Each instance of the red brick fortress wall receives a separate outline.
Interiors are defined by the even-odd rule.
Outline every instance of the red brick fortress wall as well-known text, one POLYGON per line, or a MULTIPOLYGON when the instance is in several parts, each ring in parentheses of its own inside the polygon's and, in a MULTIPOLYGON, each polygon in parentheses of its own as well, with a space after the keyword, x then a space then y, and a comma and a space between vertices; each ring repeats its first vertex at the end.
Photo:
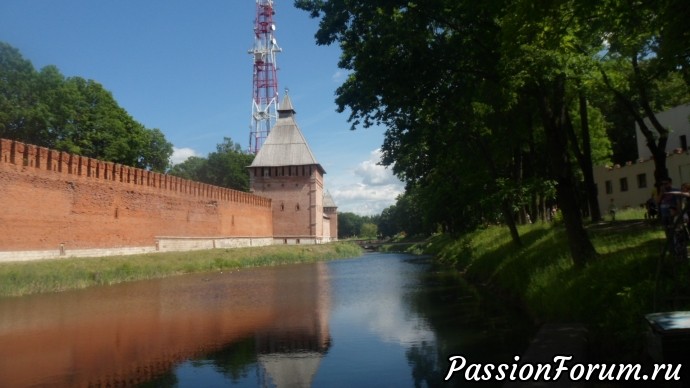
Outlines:
POLYGON ((79 156, 0 138, 0 251, 58 249, 62 244, 66 249, 126 247, 155 245, 155 236, 204 237, 260 237, 273 235, 271 200, 251 194, 182 179, 167 175, 79 156))

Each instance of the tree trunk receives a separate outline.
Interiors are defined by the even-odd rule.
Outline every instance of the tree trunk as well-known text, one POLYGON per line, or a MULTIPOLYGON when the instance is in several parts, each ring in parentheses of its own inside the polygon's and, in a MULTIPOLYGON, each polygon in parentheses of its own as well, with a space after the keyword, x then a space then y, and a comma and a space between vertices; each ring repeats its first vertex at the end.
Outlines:
POLYGON ((544 128, 547 148, 547 154, 557 186, 556 188, 558 205, 563 216, 569 247, 574 265, 580 268, 585 266, 588 262, 596 257, 596 252, 584 228, 577 198, 575 181, 572 167, 568 154, 568 139, 566 125, 566 109, 564 97, 565 89, 565 76, 563 75, 555 80, 541 85, 538 96, 540 111, 544 128))
MULTIPOLYGON (((511 204, 506 200, 502 200, 500 205, 506 225, 508 226, 513 243, 518 246, 523 246, 517 229, 517 227, 511 204)), ((480 148, 487 164, 491 176, 494 182, 499 178, 499 175, 494 161, 491 154, 489 153, 488 148, 481 137, 478 137, 476 142, 480 148)))
POLYGON ((595 222, 602 220, 601 211, 599 206, 597 188, 594 179, 592 157, 591 141, 589 127, 586 96, 583 91, 579 91, 579 109, 581 121, 583 152, 584 163, 581 167, 583 171, 589 205, 591 220, 595 222))
POLYGON ((579 94, 579 112, 581 120, 582 142, 582 148, 579 147, 576 134, 570 116, 566 109, 566 116, 565 127, 572 143, 572 147, 577 159, 583 174, 584 182, 589 213, 592 221, 601 221, 601 214, 598 202, 598 197, 596 185, 594 179, 591 152, 591 144, 588 119, 586 99, 584 94, 580 89, 579 94))
POLYGON ((655 180, 655 184, 659 184, 662 179, 669 177, 668 170, 666 164, 666 148, 669 132, 658 121, 653 111, 649 102, 649 98, 645 84, 643 80, 636 54, 633 54, 631 61, 633 69, 634 82, 634 86, 638 91, 640 95, 639 107, 631 100, 613 86, 608 76, 600 65, 599 69, 605 84, 633 117, 643 135, 644 135, 647 142, 647 146, 653 157, 655 168, 654 174, 655 180), (644 112, 658 134, 658 139, 644 121, 643 117, 640 113, 640 109, 644 112))
POLYGON ((518 246, 523 246, 518 232, 516 223, 512 211, 511 206, 504 200, 501 205, 502 212, 504 213, 504 219, 509 229, 512 240, 514 244, 518 246))

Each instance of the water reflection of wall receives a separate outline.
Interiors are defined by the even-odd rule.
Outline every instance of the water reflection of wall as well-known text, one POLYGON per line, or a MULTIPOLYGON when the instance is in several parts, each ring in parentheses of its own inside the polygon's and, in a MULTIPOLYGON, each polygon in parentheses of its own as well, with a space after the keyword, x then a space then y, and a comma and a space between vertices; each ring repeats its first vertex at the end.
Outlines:
POLYGON ((191 275, 71 292, 0 300, 0 380, 8 386, 24 386, 42 384, 53 386, 134 385, 168 372, 177 362, 216 350, 255 333, 258 344, 289 344, 288 349, 296 344, 307 344, 318 353, 328 348, 328 279, 324 264, 266 268, 221 274, 191 275), (287 328, 284 336, 281 327, 287 328))

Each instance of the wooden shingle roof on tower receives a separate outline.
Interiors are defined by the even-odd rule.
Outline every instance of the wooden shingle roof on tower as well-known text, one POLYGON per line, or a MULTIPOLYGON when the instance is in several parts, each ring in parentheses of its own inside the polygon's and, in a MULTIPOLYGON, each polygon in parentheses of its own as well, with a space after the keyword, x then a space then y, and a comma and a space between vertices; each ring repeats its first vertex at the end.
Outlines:
POLYGON ((278 108, 278 118, 261 148, 256 155, 252 163, 249 167, 270 167, 285 166, 316 165, 322 175, 325 171, 315 158, 295 120, 295 111, 289 96, 286 92, 284 97, 278 108))
POLYGON ((323 207, 326 208, 337 208, 337 206, 335 203, 335 202, 332 197, 328 191, 327 190, 324 194, 323 201, 323 207))

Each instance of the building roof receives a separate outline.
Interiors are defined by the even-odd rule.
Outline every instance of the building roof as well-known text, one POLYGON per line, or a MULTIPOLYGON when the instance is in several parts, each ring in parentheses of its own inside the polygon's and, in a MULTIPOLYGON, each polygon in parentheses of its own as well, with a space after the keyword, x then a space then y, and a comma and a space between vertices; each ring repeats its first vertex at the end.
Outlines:
POLYGON ((278 118, 261 148, 256 155, 250 167, 267 167, 286 166, 309 165, 316 165, 323 175, 325 171, 315 158, 295 120, 295 112, 288 94, 286 93, 278 109, 278 118))
POLYGON ((296 112, 293 107, 290 97, 286 89, 286 92, 283 99, 279 105, 277 109, 278 113, 279 113, 279 117, 284 116, 291 115, 295 116, 296 112))
POLYGON ((336 208, 337 206, 334 201, 332 197, 328 191, 326 191, 325 193, 324 191, 323 202, 323 206, 324 208, 328 207, 332 208, 336 208))

